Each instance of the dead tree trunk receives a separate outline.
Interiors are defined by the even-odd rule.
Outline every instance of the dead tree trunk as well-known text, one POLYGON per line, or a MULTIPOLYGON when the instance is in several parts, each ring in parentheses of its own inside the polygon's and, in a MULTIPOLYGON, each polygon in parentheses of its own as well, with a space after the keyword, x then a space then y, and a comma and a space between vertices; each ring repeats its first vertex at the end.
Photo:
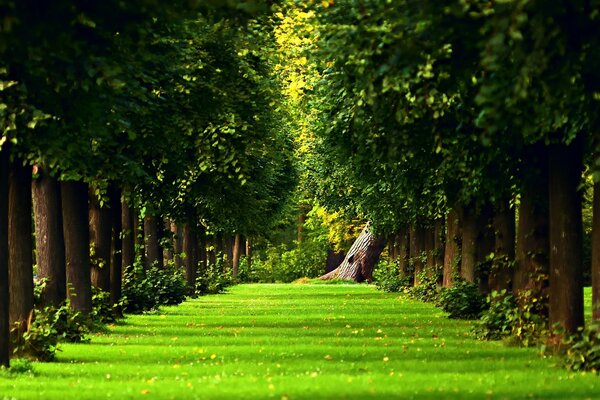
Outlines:
POLYGON ((323 280, 335 279, 350 280, 361 282, 365 281, 372 282, 372 271, 379 257, 385 246, 385 239, 377 236, 372 233, 368 225, 367 225, 353 244, 348 252, 347 256, 338 268, 320 277, 323 280))

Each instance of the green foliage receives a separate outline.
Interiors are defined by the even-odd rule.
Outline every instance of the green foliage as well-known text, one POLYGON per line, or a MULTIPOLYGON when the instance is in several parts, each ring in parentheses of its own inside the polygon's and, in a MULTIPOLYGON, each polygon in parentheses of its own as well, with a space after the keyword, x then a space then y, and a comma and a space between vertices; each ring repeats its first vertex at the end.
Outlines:
POLYGON ((92 287, 92 312, 90 316, 93 321, 102 324, 106 324, 115 322, 116 318, 115 311, 111 305, 110 300, 110 293, 95 287, 92 287))
POLYGON ((421 272, 418 276, 419 283, 413 287, 405 289, 404 292, 408 294, 411 298, 425 302, 430 302, 435 303, 438 299, 439 295, 439 291, 437 279, 437 276, 425 272, 421 272))
POLYGON ((163 305, 174 305, 179 304, 185 300, 187 288, 182 272, 170 266, 163 269, 152 267, 146 270, 138 263, 133 269, 125 274, 123 282, 123 301, 124 311, 131 313, 139 313, 154 310, 163 305))
POLYGON ((402 276, 399 271, 398 261, 391 261, 384 258, 380 259, 373 272, 374 281, 378 289, 388 292, 398 292, 410 287, 412 284, 412 278, 409 276, 402 276))
POLYGON ((590 324, 584 328, 579 328, 577 333, 569 337, 564 344, 566 347, 564 363, 567 368, 574 371, 591 371, 595 373, 600 373, 600 323, 596 322, 590 324))
POLYGON ((28 375, 32 377, 36 375, 32 362, 30 360, 22 358, 17 358, 10 361, 10 368, 0 367, 0 376, 9 377, 14 377, 20 375, 28 375))
POLYGON ((440 291, 437 304, 443 310, 449 314, 448 317, 458 319, 478 319, 486 307, 485 297, 481 295, 477 284, 471 283, 463 279, 454 280, 452 288, 444 288, 440 291))
MULTIPOLYGON (((200 296, 208 294, 215 294, 224 292, 228 286, 232 286, 234 283, 231 268, 224 268, 223 260, 223 256, 216 257, 217 262, 214 264, 208 264, 206 269, 198 274, 195 287, 195 294, 200 296)), ((240 261, 239 270, 241 272, 247 277, 247 262, 241 263, 240 261)))
POLYGON ((480 319, 474 327, 474 333, 479 339, 486 340, 499 340, 511 334, 512 328, 510 316, 517 307, 516 298, 505 290, 500 291, 502 292, 493 291, 486 299, 488 307, 482 314, 480 319))

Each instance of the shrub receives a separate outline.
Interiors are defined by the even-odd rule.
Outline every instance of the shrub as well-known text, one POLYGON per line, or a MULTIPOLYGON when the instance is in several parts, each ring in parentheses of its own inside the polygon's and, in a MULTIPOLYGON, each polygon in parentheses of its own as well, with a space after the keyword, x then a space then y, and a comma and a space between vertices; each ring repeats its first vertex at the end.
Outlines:
POLYGON ((216 264, 208 264, 206 269, 200 273, 196 280, 195 291, 195 295, 201 295, 222 293, 226 288, 234 284, 231 270, 224 268, 222 257, 217 257, 217 261, 216 264))
POLYGON ((95 287, 92 287, 92 307, 93 307, 91 315, 92 320, 97 323, 102 324, 112 323, 116 320, 115 315, 115 311, 111 305, 110 298, 110 293, 95 287))
POLYGON ((411 298, 425 302, 435 302, 438 298, 438 286, 437 282, 438 278, 434 275, 429 275, 425 272, 421 272, 418 276, 419 276, 419 284, 411 288, 405 289, 405 293, 407 293, 411 298))
POLYGON ((132 271, 126 272, 123 282, 123 306, 125 311, 131 313, 139 313, 156 309, 161 305, 175 305, 184 301, 186 296, 187 289, 187 285, 183 276, 182 272, 171 266, 161 269, 154 267, 145 270, 139 264, 132 271))
POLYGON ((34 376, 36 375, 31 361, 27 359, 18 358, 11 360, 10 364, 10 368, 6 369, 5 367, 0 367, 0 371, 3 373, 2 375, 10 377, 16 375, 25 375, 25 374, 34 376))
POLYGON ((397 292, 412 285, 412 280, 410 276, 401 276, 399 272, 397 262, 381 259, 374 270, 373 276, 377 287, 381 290, 387 292, 397 292))
POLYGON ((571 336, 565 341, 566 351, 564 364, 567 368, 574 371, 591 371, 596 373, 600 372, 600 322, 595 322, 584 328, 579 328, 577 334, 571 336))
POLYGON ((481 318, 474 327, 474 332, 477 337, 482 340, 498 340, 511 334, 512 328, 510 316, 517 307, 516 298, 505 290, 499 292, 493 291, 486 299, 488 307, 482 314, 481 318))
POLYGON ((485 299, 479 292, 478 285, 468 282, 463 279, 455 280, 452 287, 442 289, 439 296, 437 305, 450 315, 447 317, 457 319, 478 319, 486 306, 485 299))

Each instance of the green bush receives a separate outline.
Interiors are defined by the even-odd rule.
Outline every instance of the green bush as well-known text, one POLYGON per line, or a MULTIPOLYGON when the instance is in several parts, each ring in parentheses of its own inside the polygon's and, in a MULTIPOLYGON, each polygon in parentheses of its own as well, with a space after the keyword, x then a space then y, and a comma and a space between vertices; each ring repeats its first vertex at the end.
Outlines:
POLYGON ((478 319, 486 307, 485 297, 479 293, 478 285, 468 282, 463 279, 458 279, 453 282, 453 286, 449 288, 443 288, 439 294, 437 305, 450 315, 447 317, 455 319, 478 319))
POLYGON ((92 310, 91 317, 94 322, 101 324, 106 324, 115 322, 116 318, 116 314, 115 311, 111 305, 110 298, 110 293, 95 287, 92 287, 92 310))
POLYGON ((34 376, 36 375, 34 370, 33 365, 30 360, 21 358, 17 358, 10 361, 10 368, 6 369, 5 367, 0 367, 0 371, 3 376, 11 377, 17 375, 29 375, 34 376))
POLYGON ((373 274, 375 283, 379 290, 387 292, 398 292, 411 286, 412 282, 412 278, 409 276, 401 276, 399 272, 398 262, 382 259, 381 259, 375 268, 373 274))
POLYGON ((482 314, 481 318, 476 324, 474 328, 474 332, 477 337, 482 340, 499 340, 511 334, 512 328, 510 315, 512 315, 517 307, 516 298, 505 290, 499 292, 493 291, 487 298, 487 302, 488 308, 482 314))
POLYGON ((162 305, 174 305, 179 304, 185 300, 187 289, 187 285, 182 272, 171 266, 163 269, 152 267, 145 270, 139 264, 134 269, 125 274, 123 282, 123 306, 125 311, 131 313, 139 313, 156 309, 162 305))
POLYGON ((195 289, 195 294, 201 296, 201 295, 222 293, 226 288, 234 284, 231 270, 224 268, 222 257, 217 257, 217 261, 216 264, 208 264, 206 269, 199 274, 196 280, 195 289))
POLYGON ((419 275, 419 284, 411 288, 405 289, 405 293, 407 293, 411 298, 425 302, 436 302, 438 298, 439 293, 438 288, 438 277, 435 275, 429 275, 425 272, 421 272, 419 275))
POLYGON ((571 336, 565 341, 566 350, 564 363, 567 368, 574 371, 591 371, 596 373, 600 373, 600 322, 595 322, 584 328, 579 328, 577 334, 571 336))

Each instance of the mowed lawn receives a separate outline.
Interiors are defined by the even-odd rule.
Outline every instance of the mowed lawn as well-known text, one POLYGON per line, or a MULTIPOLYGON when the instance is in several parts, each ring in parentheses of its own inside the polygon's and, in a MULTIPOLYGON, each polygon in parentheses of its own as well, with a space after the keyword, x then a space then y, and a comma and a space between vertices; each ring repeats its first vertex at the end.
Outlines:
POLYGON ((155 314, 129 317, 121 324, 110 327, 110 333, 94 336, 90 344, 64 345, 56 363, 35 363, 36 376, 23 375, 12 378, 0 377, 0 399, 138 399, 143 398, 170 399, 235 399, 246 398, 291 399, 344 398, 491 399, 514 398, 600 398, 600 376, 572 373, 555 366, 557 360, 540 358, 535 349, 509 348, 498 342, 479 342, 469 335, 470 323, 445 318, 443 313, 432 306, 400 298, 397 294, 385 294, 368 285, 256 285, 233 286, 227 294, 198 298, 176 307, 168 307, 155 314))

